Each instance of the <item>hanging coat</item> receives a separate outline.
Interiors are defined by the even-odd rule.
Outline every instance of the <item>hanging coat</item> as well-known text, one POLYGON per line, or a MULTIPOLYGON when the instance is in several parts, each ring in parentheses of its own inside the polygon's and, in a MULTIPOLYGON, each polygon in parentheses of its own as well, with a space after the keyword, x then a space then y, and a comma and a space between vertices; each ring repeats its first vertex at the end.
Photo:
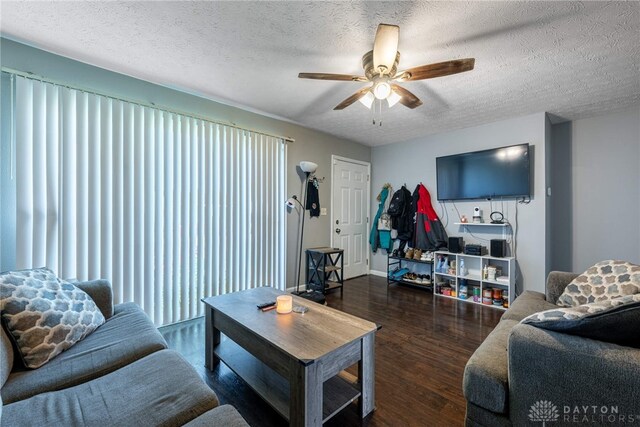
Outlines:
POLYGON ((412 223, 412 229, 414 232, 410 243, 410 247, 416 247, 416 239, 417 233, 415 232, 416 228, 416 218, 418 209, 419 193, 420 184, 416 186, 416 187, 412 195, 412 210, 413 214, 412 223))
POLYGON ((318 181, 315 177, 312 179, 307 181, 306 209, 310 211, 310 217, 318 217, 320 214, 319 193, 318 188, 318 181))
POLYGON ((370 234, 370 239, 369 239, 372 251, 376 253, 378 248, 385 249, 389 254, 392 250, 393 246, 393 239, 391 239, 391 232, 387 230, 378 230, 378 221, 385 210, 385 204, 386 200, 389 196, 389 189, 385 186, 378 197, 380 201, 376 215, 373 221, 372 228, 370 234))
POLYGON ((448 246, 448 237, 446 232, 432 205, 431 201, 430 194, 424 185, 420 184, 418 190, 419 197, 417 205, 415 240, 415 247, 423 250, 434 251, 448 246))
POLYGON ((414 212, 412 208, 411 193, 404 185, 400 189, 395 192, 389 207, 389 213, 393 221, 393 227, 397 232, 397 238, 401 241, 406 242, 412 239, 414 228, 414 212))

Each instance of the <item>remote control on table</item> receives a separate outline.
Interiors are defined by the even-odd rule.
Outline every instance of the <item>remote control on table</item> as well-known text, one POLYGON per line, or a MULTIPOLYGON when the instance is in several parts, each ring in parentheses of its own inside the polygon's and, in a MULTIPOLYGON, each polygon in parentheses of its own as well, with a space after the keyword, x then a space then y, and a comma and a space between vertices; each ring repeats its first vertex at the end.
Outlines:
POLYGON ((275 301, 271 301, 273 302, 268 302, 263 304, 257 305, 258 310, 259 309, 263 309, 269 307, 277 305, 275 301))

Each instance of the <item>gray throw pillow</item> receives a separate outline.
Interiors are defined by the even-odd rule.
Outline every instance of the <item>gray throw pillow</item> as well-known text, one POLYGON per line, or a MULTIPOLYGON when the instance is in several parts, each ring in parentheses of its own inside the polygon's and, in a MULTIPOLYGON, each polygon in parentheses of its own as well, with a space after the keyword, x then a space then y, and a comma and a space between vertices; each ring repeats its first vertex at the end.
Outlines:
POLYGON ((544 329, 632 347, 640 348, 640 295, 636 294, 573 307, 559 308, 536 313, 525 318, 520 322, 544 329))
POLYGON ((2 310, 2 320, 10 336, 14 340, 25 366, 29 368, 37 368, 43 365, 60 353, 86 337, 106 321, 103 315, 89 295, 74 285, 58 278, 52 271, 46 268, 25 270, 0 273, 0 306, 2 310))
POLYGON ((558 298, 557 305, 567 307, 572 307, 593 302, 609 300, 618 297, 640 293, 640 266, 625 261, 613 260, 606 260, 598 263, 588 269, 572 281, 567 286, 561 296, 558 298))

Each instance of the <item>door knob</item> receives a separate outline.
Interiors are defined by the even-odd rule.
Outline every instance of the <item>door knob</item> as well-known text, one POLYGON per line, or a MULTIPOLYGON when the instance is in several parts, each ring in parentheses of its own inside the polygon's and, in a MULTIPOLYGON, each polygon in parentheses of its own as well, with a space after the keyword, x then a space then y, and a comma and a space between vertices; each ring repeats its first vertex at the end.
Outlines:
POLYGON ((336 228, 335 231, 335 232, 339 234, 341 231, 341 229, 340 228, 336 228))

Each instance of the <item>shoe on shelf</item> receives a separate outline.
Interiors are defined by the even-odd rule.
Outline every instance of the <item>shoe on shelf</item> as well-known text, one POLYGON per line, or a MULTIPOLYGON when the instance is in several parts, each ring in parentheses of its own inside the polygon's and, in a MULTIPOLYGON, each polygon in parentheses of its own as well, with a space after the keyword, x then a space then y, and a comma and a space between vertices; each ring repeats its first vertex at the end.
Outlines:
POLYGON ((412 259, 414 255, 414 249, 409 247, 405 253, 405 258, 408 259, 412 259))
POLYGON ((421 249, 414 249, 414 254, 413 259, 416 260, 420 260, 423 252, 422 251, 421 249))
POLYGON ((428 256, 429 253, 427 252, 423 252, 420 258, 421 261, 429 261, 428 256))

